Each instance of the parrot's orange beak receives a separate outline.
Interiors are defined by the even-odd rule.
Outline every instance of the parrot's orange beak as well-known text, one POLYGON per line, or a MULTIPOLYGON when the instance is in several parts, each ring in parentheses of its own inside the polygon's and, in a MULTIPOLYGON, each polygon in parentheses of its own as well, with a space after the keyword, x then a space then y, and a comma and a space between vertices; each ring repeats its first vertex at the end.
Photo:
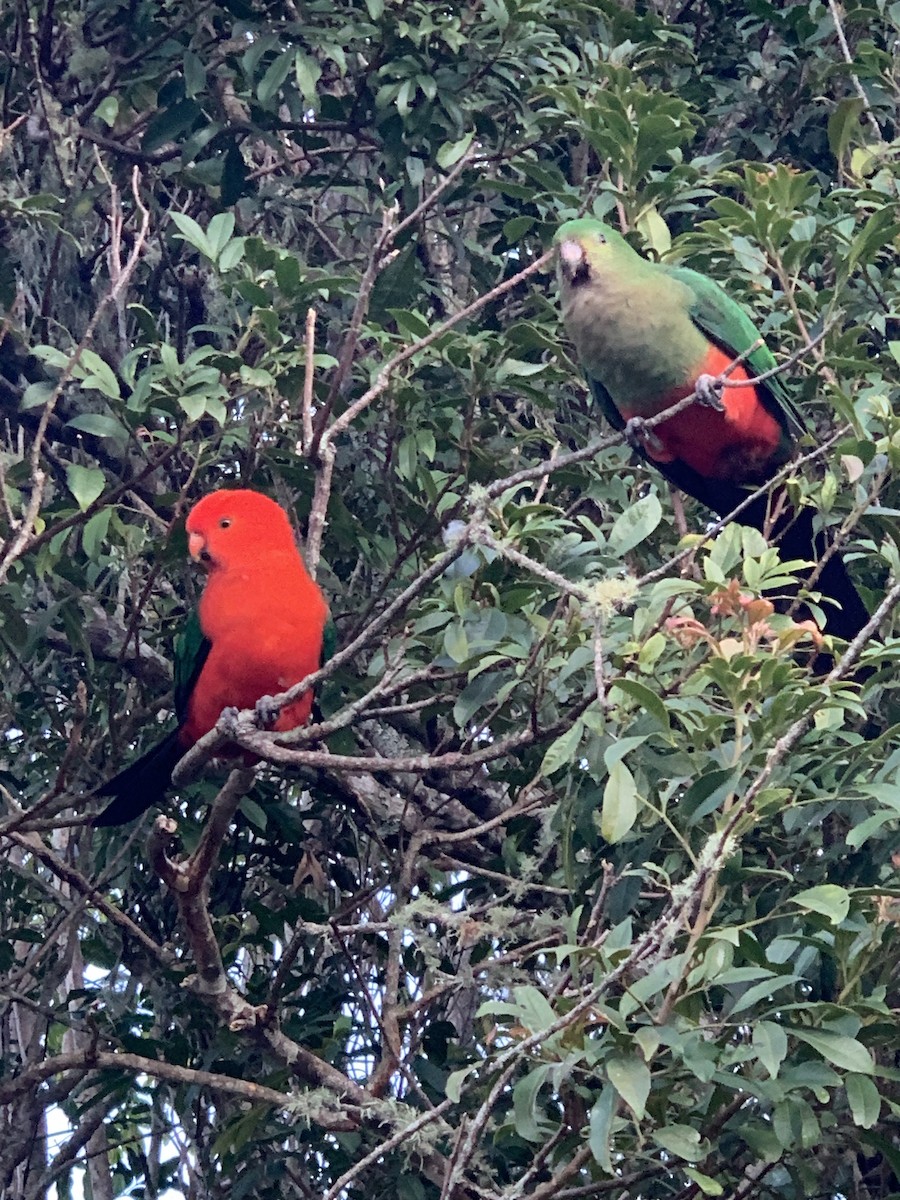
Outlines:
POLYGON ((188 548, 191 559, 196 562, 204 561, 208 556, 205 549, 206 544, 205 539, 201 534, 195 532, 191 532, 188 537, 188 548))

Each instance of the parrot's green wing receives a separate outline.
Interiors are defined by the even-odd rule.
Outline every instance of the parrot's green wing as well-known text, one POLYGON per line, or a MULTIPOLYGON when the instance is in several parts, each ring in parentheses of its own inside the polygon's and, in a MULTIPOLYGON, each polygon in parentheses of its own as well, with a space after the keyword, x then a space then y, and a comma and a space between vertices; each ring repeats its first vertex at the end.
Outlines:
POLYGON ((613 401, 605 386, 598 380, 585 372, 585 377, 589 386, 594 402, 599 406, 605 418, 617 432, 624 431, 626 424, 625 419, 613 401))
POLYGON ((329 616, 325 624, 323 631, 320 667, 324 665, 336 653, 338 640, 337 629, 333 619, 329 616))
POLYGON ((198 613, 196 609, 189 614, 181 631, 175 639, 174 648, 174 703, 179 725, 183 724, 187 717, 187 709, 191 695, 211 649, 211 643, 203 634, 198 613))
POLYGON ((134 819, 152 805, 161 803, 171 783, 172 772, 188 747, 181 739, 181 727, 186 720, 189 700, 212 645, 202 632, 198 614, 195 609, 188 617, 174 644, 174 703, 179 725, 161 741, 150 747, 142 756, 96 790, 96 795, 112 797, 112 801, 93 820, 94 826, 101 827, 122 824, 134 819))
MULTIPOLYGON (((726 352, 736 356, 746 353, 761 337, 746 311, 724 291, 718 283, 703 274, 687 268, 663 267, 668 273, 689 287, 695 296, 695 301, 690 310, 691 318, 704 334, 726 352)), ((802 417, 787 392, 779 375, 773 375, 759 388, 766 406, 790 438, 801 437, 806 430, 802 417)), ((764 343, 757 346, 743 360, 747 370, 753 376, 761 375, 777 367, 777 361, 764 343)))

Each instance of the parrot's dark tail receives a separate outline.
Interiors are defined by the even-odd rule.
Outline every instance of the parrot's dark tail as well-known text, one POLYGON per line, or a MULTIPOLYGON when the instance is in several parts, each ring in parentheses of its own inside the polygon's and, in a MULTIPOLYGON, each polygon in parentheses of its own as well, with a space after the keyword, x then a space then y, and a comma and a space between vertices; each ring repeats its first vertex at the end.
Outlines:
MULTIPOLYGON (((821 606, 825 616, 825 632, 849 641, 853 639, 870 619, 870 615, 851 579, 840 554, 835 551, 828 559, 812 585, 822 596, 821 606)), ((783 560, 804 559, 817 564, 824 558, 828 547, 827 536, 814 531, 815 510, 806 506, 798 512, 790 514, 776 526, 774 537, 783 560)), ((808 574, 815 574, 815 567, 808 574)))
POLYGON ((161 802, 171 782, 172 771, 186 751, 179 739, 179 730, 176 729, 125 769, 95 790, 94 795, 113 797, 112 801, 93 819, 92 824, 98 827, 114 826, 126 823, 136 818, 153 805, 161 802))

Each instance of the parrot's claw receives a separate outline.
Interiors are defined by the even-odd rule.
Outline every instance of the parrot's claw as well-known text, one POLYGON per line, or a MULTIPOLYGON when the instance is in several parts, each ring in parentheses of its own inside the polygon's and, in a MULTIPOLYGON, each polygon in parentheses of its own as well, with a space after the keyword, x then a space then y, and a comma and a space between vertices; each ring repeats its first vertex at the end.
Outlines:
POLYGON ((639 417, 633 417, 627 421, 624 430, 624 436, 627 444, 634 450, 639 452, 643 449, 647 434, 645 423, 643 419, 639 417))
POLYGON ((218 727, 222 733, 233 736, 237 733, 238 727, 239 709, 234 706, 230 706, 223 709, 218 722, 218 727))
POLYGON ((271 695, 264 695, 256 701, 255 710, 257 723, 261 729, 269 728, 274 724, 281 712, 281 705, 276 703, 274 699, 271 695))
POLYGON ((634 451, 643 454, 658 454, 664 451, 664 446, 660 439, 655 435, 652 428, 648 428, 643 418, 639 417, 633 417, 627 421, 624 430, 624 436, 627 443, 634 451))
POLYGON ((718 412, 725 412, 726 408, 721 398, 722 384, 716 377, 708 374, 700 374, 695 381, 695 388, 696 402, 704 406, 709 407, 718 412))

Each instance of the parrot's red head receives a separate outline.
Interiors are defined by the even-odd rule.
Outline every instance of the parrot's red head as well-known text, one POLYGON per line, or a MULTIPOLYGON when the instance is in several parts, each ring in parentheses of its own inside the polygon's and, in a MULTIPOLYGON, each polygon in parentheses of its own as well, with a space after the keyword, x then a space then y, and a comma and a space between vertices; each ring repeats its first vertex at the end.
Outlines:
POLYGON ((186 523, 190 556, 208 570, 233 567, 252 568, 255 559, 262 553, 269 556, 280 551, 296 552, 294 537, 286 512, 274 501, 261 493, 248 489, 215 491, 201 499, 190 511, 186 523))

